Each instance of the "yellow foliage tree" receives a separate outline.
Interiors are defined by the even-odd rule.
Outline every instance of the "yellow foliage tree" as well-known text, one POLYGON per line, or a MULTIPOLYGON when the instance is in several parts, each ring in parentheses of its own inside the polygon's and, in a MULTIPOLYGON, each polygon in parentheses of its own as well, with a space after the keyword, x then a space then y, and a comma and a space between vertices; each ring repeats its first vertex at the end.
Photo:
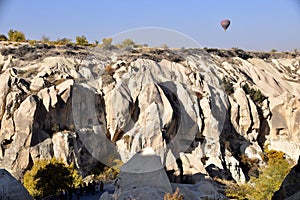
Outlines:
POLYGON ((40 191, 36 188, 37 181, 38 180, 34 178, 37 173, 39 169, 43 168, 47 165, 47 161, 45 160, 41 160, 36 162, 35 161, 34 165, 31 170, 27 171, 24 176, 24 185, 30 194, 34 197, 38 197, 42 195, 42 192, 40 191))
POLYGON ((24 185, 32 196, 36 198, 44 197, 50 195, 55 195, 59 192, 67 189, 74 186, 78 186, 82 182, 82 177, 78 173, 73 164, 67 165, 62 160, 58 160, 54 158, 50 160, 43 160, 36 162, 30 171, 26 172, 24 179, 24 185))
POLYGON ((24 42, 26 41, 25 34, 22 32, 15 30, 11 30, 13 29, 9 30, 8 35, 10 41, 17 42, 24 42))
POLYGON ((80 36, 77 36, 76 39, 76 43, 77 45, 88 46, 89 44, 88 40, 87 39, 84 35, 80 36))
POLYGON ((112 42, 112 38, 103 38, 102 40, 102 44, 99 45, 101 48, 109 50, 113 48, 112 42))
POLYGON ((126 39, 121 42, 121 43, 116 45, 117 48, 124 49, 131 47, 133 47, 135 44, 133 40, 129 39, 126 39))

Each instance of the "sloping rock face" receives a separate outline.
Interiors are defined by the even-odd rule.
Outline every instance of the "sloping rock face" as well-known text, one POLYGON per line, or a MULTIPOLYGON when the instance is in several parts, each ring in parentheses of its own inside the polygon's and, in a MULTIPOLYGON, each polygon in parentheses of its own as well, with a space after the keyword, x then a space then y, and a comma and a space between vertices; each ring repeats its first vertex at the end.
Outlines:
POLYGON ((133 51, 105 50, 94 48, 56 47, 47 48, 27 47, 12 48, 5 47, 1 50, 0 99, 0 166, 16 172, 23 172, 31 167, 34 162, 44 158, 59 157, 68 162, 74 162, 83 174, 99 162, 110 165, 112 160, 119 159, 126 162, 143 148, 151 147, 160 158, 171 182, 196 183, 211 177, 217 177, 244 182, 248 177, 248 171, 241 167, 241 155, 261 160, 262 149, 266 144, 270 148, 283 151, 296 161, 300 153, 300 111, 299 88, 300 74, 299 55, 289 54, 250 53, 239 50, 209 50, 197 49, 183 50, 135 49, 133 51))
POLYGON ((33 199, 28 192, 24 186, 10 174, 7 170, 3 169, 0 169, 0 199, 7 200, 13 199, 16 200, 33 200, 33 199))

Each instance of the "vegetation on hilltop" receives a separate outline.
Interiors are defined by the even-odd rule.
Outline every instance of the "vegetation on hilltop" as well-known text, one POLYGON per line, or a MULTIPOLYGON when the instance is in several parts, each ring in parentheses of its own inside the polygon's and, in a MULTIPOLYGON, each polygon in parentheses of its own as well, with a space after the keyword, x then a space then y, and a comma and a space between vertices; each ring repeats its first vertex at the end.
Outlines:
POLYGON ((112 38, 103 38, 102 40, 102 44, 99 45, 100 48, 101 46, 101 48, 109 50, 112 49, 113 45, 112 44, 112 38))
POLYGON ((3 34, 1 34, 0 37, 0 41, 7 41, 9 39, 3 34))
POLYGON ((78 36, 75 38, 75 42, 72 42, 72 39, 64 37, 65 38, 59 38, 56 40, 51 40, 46 35, 42 36, 41 40, 27 40, 24 33, 20 31, 11 29, 8 33, 8 37, 7 37, 3 34, 0 35, 0 41, 17 42, 15 45, 18 45, 18 42, 27 42, 32 46, 33 46, 39 43, 51 45, 61 46, 62 45, 69 45, 90 46, 95 47, 97 46, 104 49, 110 50, 114 48, 125 49, 131 48, 134 47, 143 47, 141 46, 147 47, 148 45, 146 44, 142 45, 136 44, 133 40, 129 39, 126 39, 120 43, 113 45, 112 42, 112 38, 103 38, 101 43, 99 45, 99 41, 97 40, 96 39, 94 43, 89 43, 85 35, 78 36))
POLYGON ((25 42, 26 40, 25 35, 24 33, 20 31, 14 30, 10 29, 12 30, 9 30, 8 35, 8 39, 9 41, 18 42, 25 42))
POLYGON ((87 39, 84 35, 80 36, 77 36, 76 39, 76 44, 79 45, 84 46, 88 46, 89 44, 88 40, 87 39))

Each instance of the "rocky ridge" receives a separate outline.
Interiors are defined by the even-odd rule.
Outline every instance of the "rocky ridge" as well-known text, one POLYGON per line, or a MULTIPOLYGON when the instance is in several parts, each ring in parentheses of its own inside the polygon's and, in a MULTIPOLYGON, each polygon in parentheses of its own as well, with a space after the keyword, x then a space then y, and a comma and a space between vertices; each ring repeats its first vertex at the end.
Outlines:
POLYGON ((179 183, 196 183, 212 176, 244 182, 248 177, 248 171, 241 166, 241 155, 262 161, 261 154, 264 147, 280 150, 296 161, 300 153, 300 110, 300 56, 292 53, 263 53, 247 52, 237 49, 228 50, 208 49, 132 49, 125 51, 115 50, 111 51, 95 48, 86 48, 70 46, 62 47, 53 47, 46 45, 31 47, 26 45, 18 47, 2 47, 0 58, 0 119, 1 123, 0 136, 0 166, 9 169, 17 175, 30 168, 35 161, 44 158, 59 157, 68 162, 74 162, 83 174, 100 161, 108 165, 111 159, 102 158, 104 154, 125 162, 145 147, 152 147, 160 158, 171 181, 179 183), (246 84, 254 91, 261 91, 260 100, 244 89, 246 84), (230 92, 225 92, 226 87, 230 87, 230 92))

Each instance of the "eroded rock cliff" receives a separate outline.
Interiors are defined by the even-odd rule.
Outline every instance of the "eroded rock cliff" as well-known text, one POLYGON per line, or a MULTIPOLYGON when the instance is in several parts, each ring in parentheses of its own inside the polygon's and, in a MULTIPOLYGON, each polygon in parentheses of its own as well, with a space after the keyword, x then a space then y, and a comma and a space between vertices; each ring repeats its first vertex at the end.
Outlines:
POLYGON ((300 98, 300 56, 292 53, 264 53, 246 52, 241 50, 193 49, 184 50, 140 49, 106 51, 98 48, 52 47, 43 45, 36 47, 2 47, 0 58, 1 73, 0 78, 0 119, 1 123, 0 136, 0 165, 17 173, 29 169, 36 160, 44 158, 59 157, 68 162, 73 162, 84 174, 100 161, 109 165, 113 159, 121 159, 125 162, 145 147, 152 147, 160 158, 172 182, 196 183, 209 177, 231 178, 239 182, 245 181, 248 177, 248 171, 242 167, 240 161, 242 155, 260 160, 263 146, 283 151, 296 161, 300 153, 300 98))

